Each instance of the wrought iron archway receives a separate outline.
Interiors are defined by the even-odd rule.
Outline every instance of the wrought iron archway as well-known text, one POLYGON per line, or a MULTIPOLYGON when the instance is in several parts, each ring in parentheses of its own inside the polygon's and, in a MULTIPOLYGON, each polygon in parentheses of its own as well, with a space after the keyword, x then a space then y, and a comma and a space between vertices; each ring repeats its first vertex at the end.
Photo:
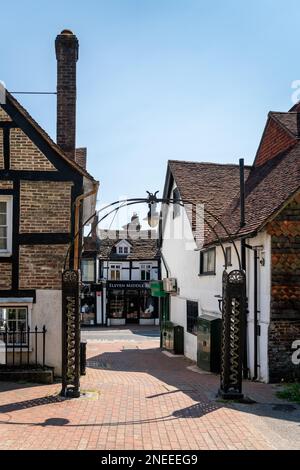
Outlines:
MULTIPOLYGON (((109 210, 97 221, 96 226, 112 214, 117 212, 122 208, 138 204, 147 204, 149 208, 148 218, 154 215, 158 204, 176 204, 183 207, 188 204, 196 209, 196 215, 202 218, 212 231, 221 247, 223 253, 225 269, 223 273, 222 290, 222 349, 220 387, 219 394, 224 398, 242 398, 242 370, 244 343, 244 335, 246 308, 246 277, 241 265, 240 254, 233 238, 219 218, 203 206, 204 216, 198 212, 196 204, 192 201, 184 199, 158 198, 157 193, 148 193, 148 197, 119 200, 105 206, 96 212, 83 223, 70 244, 65 257, 64 268, 62 275, 62 300, 63 348, 62 356, 63 362, 62 369, 63 373, 62 388, 61 394, 65 396, 69 395, 75 397, 80 395, 80 366, 79 362, 80 334, 79 296, 80 272, 66 267, 67 261, 70 257, 70 252, 75 240, 79 237, 84 226, 91 222, 95 216, 106 210, 109 210), (225 232, 226 237, 233 246, 237 256, 239 269, 227 273, 227 259, 225 249, 222 241, 214 226, 205 218, 205 214, 214 219, 225 232)), ((74 255, 79 257, 79 252, 74 255)))

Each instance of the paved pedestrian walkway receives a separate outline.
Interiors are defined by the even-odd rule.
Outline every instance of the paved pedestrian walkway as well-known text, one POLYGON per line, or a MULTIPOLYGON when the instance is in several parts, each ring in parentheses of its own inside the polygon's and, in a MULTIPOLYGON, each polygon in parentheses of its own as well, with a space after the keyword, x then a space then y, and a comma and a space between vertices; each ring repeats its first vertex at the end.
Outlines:
MULTIPOLYGON (((279 421, 272 415, 274 407, 279 405, 280 413, 285 413, 281 401, 274 396, 275 387, 270 385, 246 383, 245 392, 260 403, 256 405, 244 405, 226 404, 215 399, 218 386, 218 376, 194 372, 186 368, 192 364, 183 357, 168 357, 158 347, 158 340, 137 341, 91 341, 88 345, 88 374, 80 380, 84 394, 80 399, 67 400, 59 397, 60 384, 43 386, 23 384, 0 383, 0 449, 186 449, 262 449, 283 448, 290 435, 276 433, 276 426, 270 425, 272 432, 268 432, 268 426, 261 416, 267 413, 268 419, 279 421)), ((299 430, 294 409, 282 417, 281 423, 286 422, 299 430)), ((298 445, 296 440, 293 445, 298 445)))

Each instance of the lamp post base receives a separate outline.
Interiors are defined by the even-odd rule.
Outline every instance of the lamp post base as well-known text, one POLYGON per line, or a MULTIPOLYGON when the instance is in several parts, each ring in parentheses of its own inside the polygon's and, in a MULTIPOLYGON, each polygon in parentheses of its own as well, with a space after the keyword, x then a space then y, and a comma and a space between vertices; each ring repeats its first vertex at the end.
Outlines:
POLYGON ((79 398, 80 396, 80 390, 75 388, 63 388, 60 393, 60 396, 67 398, 79 398))

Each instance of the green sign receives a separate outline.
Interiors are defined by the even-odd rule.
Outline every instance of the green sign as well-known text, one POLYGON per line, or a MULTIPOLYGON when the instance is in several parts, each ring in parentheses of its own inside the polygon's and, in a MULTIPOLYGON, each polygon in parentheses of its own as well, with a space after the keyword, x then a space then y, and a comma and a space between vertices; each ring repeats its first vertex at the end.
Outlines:
POLYGON ((164 291, 163 286, 163 281, 152 281, 150 285, 151 289, 151 295, 154 297, 164 297, 168 294, 164 291))

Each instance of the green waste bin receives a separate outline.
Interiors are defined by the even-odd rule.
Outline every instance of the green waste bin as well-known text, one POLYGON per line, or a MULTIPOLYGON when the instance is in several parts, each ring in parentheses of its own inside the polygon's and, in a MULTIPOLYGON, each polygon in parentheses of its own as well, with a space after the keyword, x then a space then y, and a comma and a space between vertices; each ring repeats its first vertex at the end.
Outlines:
POLYGON ((184 329, 183 327, 179 325, 175 325, 174 328, 174 354, 184 355, 184 329))
POLYGON ((180 355, 184 354, 184 329, 182 326, 174 324, 168 320, 162 327, 162 347, 167 350, 180 355))
POLYGON ((216 373, 220 373, 221 351, 221 334, 222 320, 212 315, 207 314, 203 314, 198 320, 197 343, 197 366, 201 369, 216 373))

